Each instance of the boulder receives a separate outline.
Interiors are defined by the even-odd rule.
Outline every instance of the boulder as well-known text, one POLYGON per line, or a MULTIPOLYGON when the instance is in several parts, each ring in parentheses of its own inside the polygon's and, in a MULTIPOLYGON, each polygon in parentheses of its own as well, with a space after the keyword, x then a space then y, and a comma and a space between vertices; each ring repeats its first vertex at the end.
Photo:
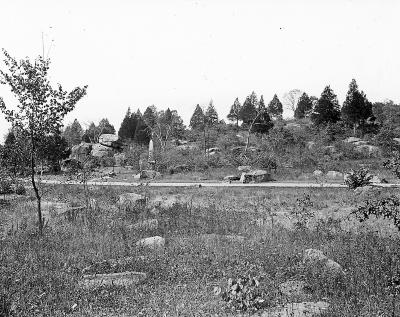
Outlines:
POLYGON ((307 149, 312 150, 315 146, 316 143, 313 141, 310 141, 306 142, 306 145, 307 149))
POLYGON ((332 145, 330 146, 323 146, 322 148, 324 152, 325 153, 329 154, 333 154, 337 152, 336 148, 334 148, 336 147, 332 145))
POLYGON ((225 181, 239 181, 240 179, 240 177, 236 175, 230 175, 226 176, 222 179, 225 181))
POLYGON ((344 177, 343 173, 336 171, 328 171, 326 175, 327 178, 330 179, 342 179, 344 177))
POLYGON ((140 173, 140 179, 153 179, 160 178, 162 176, 161 173, 153 170, 142 170, 140 173))
POLYGON ((110 147, 114 146, 113 145, 113 143, 118 141, 118 136, 114 134, 103 134, 99 136, 99 144, 110 147))
POLYGON ((360 138, 354 137, 350 137, 346 139, 345 138, 344 142, 351 143, 362 141, 360 138))
POLYGON ((190 144, 181 144, 183 145, 176 146, 176 149, 180 151, 185 151, 194 150, 198 147, 196 145, 190 144))
POLYGON ((354 150, 370 157, 379 157, 381 154, 381 150, 379 147, 371 145, 359 145, 354 148, 354 150))
POLYGON ((217 147, 212 147, 214 148, 210 148, 206 149, 206 154, 211 155, 213 155, 219 152, 221 152, 221 149, 217 147))
POLYGON ((306 284, 304 281, 298 280, 289 280, 279 285, 279 289, 282 294, 289 297, 296 296, 296 297, 300 296, 304 296, 306 292, 306 284))
POLYGON ((146 274, 141 272, 121 272, 123 273, 100 274, 84 275, 78 283, 79 286, 84 289, 94 289, 99 288, 105 286, 130 286, 138 283, 146 279, 146 274))
POLYGON ((316 302, 307 302, 289 303, 280 306, 267 309, 266 311, 260 314, 257 314, 257 316, 264 317, 310 317, 314 316, 314 317, 323 315, 325 311, 329 308, 329 303, 322 301, 316 302))
POLYGON ((272 181, 273 180, 271 175, 272 174, 264 170, 253 170, 255 171, 245 172, 241 174, 240 181, 243 183, 252 183, 250 182, 257 183, 272 181))
POLYGON ((400 144, 400 138, 393 138, 393 141, 399 144, 400 144))
POLYGON ((388 183, 388 181, 386 179, 382 178, 382 179, 379 177, 375 175, 371 178, 370 182, 374 184, 379 184, 388 183))
POLYGON ((369 185, 366 186, 358 187, 354 189, 354 193, 361 195, 367 194, 373 191, 374 189, 374 187, 369 185))
POLYGON ((92 145, 93 144, 89 143, 82 142, 82 143, 75 145, 71 148, 71 151, 70 158, 78 161, 82 161, 85 160, 88 155, 90 155, 92 149, 92 145))
POLYGON ((366 145, 369 143, 366 141, 358 141, 351 143, 355 146, 366 145))
POLYGON ((113 156, 113 152, 112 148, 105 146, 101 144, 94 144, 92 147, 91 154, 92 156, 101 158, 104 157, 109 157, 113 156))
POLYGON ((147 202, 147 198, 144 196, 139 194, 133 193, 124 193, 119 196, 118 205, 121 208, 127 211, 134 211, 138 209, 136 208, 141 208, 145 207, 147 202))
POLYGON ((177 165, 171 168, 170 171, 171 174, 186 172, 190 171, 190 166, 185 164, 180 164, 182 165, 177 165))
POLYGON ((322 251, 315 249, 306 249, 303 254, 303 263, 312 267, 319 264, 323 266, 326 272, 335 275, 345 274, 345 273, 341 265, 334 261, 328 258, 322 251))
POLYGON ((324 173, 320 170, 315 170, 313 173, 313 174, 315 177, 319 177, 323 176, 324 173))
POLYGON ((115 165, 118 166, 122 166, 124 165, 126 160, 126 156, 125 153, 116 153, 115 155, 114 153, 115 165))
POLYGON ((238 171, 243 172, 247 172, 251 171, 251 166, 239 166, 238 169, 238 171))
POLYGON ((165 244, 165 239, 162 237, 158 236, 154 236, 154 237, 145 238, 140 240, 136 242, 136 246, 142 247, 146 247, 155 250, 159 250, 164 248, 165 244))

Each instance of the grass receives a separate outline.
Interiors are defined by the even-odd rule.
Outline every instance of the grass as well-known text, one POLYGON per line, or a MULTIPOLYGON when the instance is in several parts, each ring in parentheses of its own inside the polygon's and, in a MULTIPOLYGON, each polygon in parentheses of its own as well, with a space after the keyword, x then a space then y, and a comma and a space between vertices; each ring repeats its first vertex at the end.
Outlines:
MULTIPOLYGON (((327 300, 331 305, 325 316, 400 316, 400 305, 393 306, 393 297, 387 284, 399 268, 400 253, 398 232, 390 223, 372 219, 360 225, 350 214, 350 210, 366 199, 346 189, 305 189, 167 188, 135 188, 135 191, 151 197, 181 197, 183 202, 161 208, 158 215, 152 216, 149 210, 141 210, 139 214, 121 212, 116 206, 119 194, 129 190, 125 187, 91 188, 91 197, 97 200, 99 206, 86 221, 69 222, 62 219, 53 222, 46 228, 44 236, 38 236, 29 224, 34 220, 35 211, 27 208, 23 202, 14 201, 11 205, 3 206, 0 218, 3 227, 11 221, 18 221, 25 217, 26 227, 0 241, 0 315, 25 316, 221 316, 231 313, 219 296, 213 295, 213 287, 227 284, 228 278, 248 274, 258 276, 271 304, 281 304, 305 298, 289 298, 279 293, 279 284, 290 279, 302 279, 309 285, 310 291, 306 300, 327 300), (81 290, 78 285, 82 269, 94 263, 107 259, 117 259, 132 255, 134 260, 122 269, 146 272, 148 277, 143 283, 131 288, 108 287, 95 291, 81 290), (301 252, 309 248, 315 248, 322 251, 330 258, 340 263, 347 273, 342 279, 333 278, 317 267, 311 269, 301 265, 301 252), (298 199, 307 194, 313 204, 306 207, 314 215, 306 221, 306 226, 296 228, 297 217, 290 217, 290 212, 299 208, 298 199), (159 235, 166 238, 166 246, 163 252, 146 251, 134 246, 139 238, 159 235), (157 217, 160 228, 153 230, 133 231, 127 229, 127 225, 148 217, 157 217), (246 238, 245 243, 223 240, 214 243, 202 238, 202 234, 240 235, 246 238)), ((46 200, 65 201, 75 205, 83 204, 84 198, 80 187, 61 185, 46 188, 46 200)), ((371 195, 384 196, 390 193, 386 191, 371 195)))

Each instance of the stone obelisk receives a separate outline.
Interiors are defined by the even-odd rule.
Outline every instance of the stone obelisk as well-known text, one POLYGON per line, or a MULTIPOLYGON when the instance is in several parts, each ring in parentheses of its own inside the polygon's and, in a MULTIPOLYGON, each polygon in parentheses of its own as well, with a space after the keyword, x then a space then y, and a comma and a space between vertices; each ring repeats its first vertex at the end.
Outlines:
POLYGON ((152 137, 149 142, 149 151, 148 162, 150 170, 154 170, 155 165, 154 154, 154 147, 152 137))

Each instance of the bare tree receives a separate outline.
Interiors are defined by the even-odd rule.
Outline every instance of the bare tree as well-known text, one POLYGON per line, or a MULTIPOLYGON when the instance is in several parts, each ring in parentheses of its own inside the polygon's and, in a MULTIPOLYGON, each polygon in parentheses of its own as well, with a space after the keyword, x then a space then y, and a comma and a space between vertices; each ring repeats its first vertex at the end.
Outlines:
POLYGON ((296 109, 298 100, 301 96, 303 93, 304 92, 298 89, 294 89, 284 94, 283 99, 283 103, 286 108, 294 112, 296 109))

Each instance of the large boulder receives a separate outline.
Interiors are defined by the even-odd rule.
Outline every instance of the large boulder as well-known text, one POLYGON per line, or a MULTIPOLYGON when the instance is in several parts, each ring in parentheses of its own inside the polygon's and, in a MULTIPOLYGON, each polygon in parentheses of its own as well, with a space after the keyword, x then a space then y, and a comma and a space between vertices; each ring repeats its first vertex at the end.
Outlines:
POLYGON ((119 196, 118 206, 123 209, 127 211, 134 211, 139 209, 137 208, 142 208, 146 206, 147 200, 148 199, 144 196, 139 194, 133 193, 124 193, 119 196))
POLYGON ((344 177, 343 174, 343 173, 336 171, 328 171, 326 175, 327 178, 330 179, 342 179, 344 177))
POLYGON ((345 138, 344 142, 351 143, 357 142, 361 141, 361 139, 356 137, 350 137, 346 139, 345 138))
POLYGON ((272 174, 267 171, 263 170, 253 170, 255 171, 246 172, 242 173, 240 180, 243 183, 258 183, 271 181, 273 180, 271 175, 272 174))
POLYGON ((247 172, 251 171, 251 166, 238 166, 238 171, 243 172, 247 172))
POLYGON ((134 176, 134 179, 139 179, 137 180, 144 179, 156 179, 161 177, 162 176, 161 173, 153 170, 142 170, 140 173, 134 176))
POLYGON ((101 134, 99 138, 99 144, 110 147, 114 146, 113 145, 113 143, 118 141, 118 136, 114 134, 101 134))
POLYGON ((210 155, 214 155, 219 152, 221 152, 221 149, 217 147, 212 147, 214 148, 210 148, 206 149, 206 154, 210 155))
POLYGON ((303 254, 303 263, 307 265, 312 268, 316 266, 316 265, 320 265, 324 268, 325 272, 326 272, 332 275, 340 275, 345 274, 345 273, 341 265, 334 261, 328 258, 322 251, 315 249, 306 249, 303 254))
POLYGON ((126 156, 125 153, 116 153, 115 155, 114 153, 115 165, 117 166, 121 166, 125 165, 126 160, 126 156))
POLYGON ((82 142, 82 143, 75 145, 71 148, 71 153, 70 158, 78 161, 82 161, 85 160, 88 155, 90 155, 92 149, 92 145, 93 144, 89 143, 82 142))
POLYGON ((100 157, 98 158, 107 157, 112 157, 113 155, 113 149, 107 146, 100 144, 94 144, 92 147, 91 155, 95 157, 100 157))
POLYGON ((131 230, 154 230, 158 228, 159 224, 157 219, 155 218, 153 219, 147 219, 134 224, 128 225, 128 227, 127 228, 131 230))
POLYGON ((324 173, 322 172, 324 171, 319 170, 315 170, 313 173, 314 176, 317 177, 322 177, 324 173))
POLYGON ((239 181, 240 179, 240 177, 236 175, 230 175, 226 176, 222 179, 225 181, 239 181))
POLYGON ((136 246, 142 247, 146 247, 150 249, 157 250, 161 250, 164 248, 165 244, 165 239, 162 237, 158 236, 154 236, 154 237, 145 238, 140 240, 136 242, 136 246))

